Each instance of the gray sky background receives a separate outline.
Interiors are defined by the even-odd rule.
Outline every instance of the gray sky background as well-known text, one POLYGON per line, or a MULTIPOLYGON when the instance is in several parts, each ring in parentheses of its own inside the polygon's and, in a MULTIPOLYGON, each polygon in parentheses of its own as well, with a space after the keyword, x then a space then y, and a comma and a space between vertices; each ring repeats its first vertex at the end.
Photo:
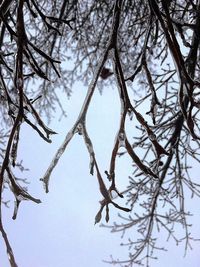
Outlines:
MULTIPOLYGON (((55 118, 50 125, 59 134, 53 138, 53 144, 47 144, 41 140, 39 136, 28 127, 23 127, 18 158, 23 160, 26 167, 30 168, 29 172, 24 173, 24 177, 29 177, 30 182, 29 191, 33 196, 41 199, 42 203, 38 205, 27 201, 22 202, 16 221, 12 221, 13 205, 11 201, 9 210, 4 208, 4 223, 16 257, 19 267, 100 267, 110 266, 101 261, 108 258, 112 254, 115 258, 126 259, 128 254, 127 247, 123 248, 118 245, 122 242, 121 234, 112 234, 106 229, 94 224, 94 218, 99 208, 99 201, 101 197, 99 193, 96 177, 89 174, 89 158, 81 136, 76 135, 72 140, 57 167, 51 177, 49 194, 45 193, 42 184, 39 180, 45 172, 56 150, 62 142, 66 133, 71 127, 75 121, 86 93, 86 88, 76 85, 71 100, 62 99, 68 115, 67 119, 58 122, 59 114, 55 114, 55 118)), ((119 108, 118 92, 110 88, 105 88, 102 97, 97 90, 89 111, 87 122, 90 136, 93 140, 97 158, 102 173, 107 169, 114 138, 118 128, 119 108)), ((151 267, 175 267, 179 265, 183 267, 190 266, 195 267, 199 266, 200 243, 193 243, 193 248, 184 259, 184 246, 177 247, 173 242, 166 243, 166 237, 161 230, 159 244, 167 248, 168 252, 157 252, 158 260, 152 262, 151 267)), ((131 173, 131 160, 122 156, 117 169, 118 189, 121 191, 125 189, 128 181, 128 177, 131 173)), ((194 225, 192 229, 193 236, 198 237, 200 230, 198 201, 194 199, 189 207, 191 211, 198 215, 190 220, 194 225)), ((2 240, 0 238, 0 267, 9 267, 2 240)), ((110 223, 117 220, 117 211, 110 207, 110 223)), ((194 176, 199 174, 199 166, 194 166, 194 176)), ((134 237, 134 230, 125 236, 124 243, 129 236, 134 237)), ((131 124, 127 127, 129 132, 134 129, 131 124)), ((9 198, 13 199, 10 193, 9 198)))

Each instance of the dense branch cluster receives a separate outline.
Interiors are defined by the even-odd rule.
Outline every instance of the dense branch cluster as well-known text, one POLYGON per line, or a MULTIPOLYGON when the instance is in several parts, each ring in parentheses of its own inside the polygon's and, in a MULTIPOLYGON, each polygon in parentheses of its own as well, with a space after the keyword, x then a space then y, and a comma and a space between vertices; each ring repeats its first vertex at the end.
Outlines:
MULTIPOLYGON (((199 64, 200 20, 200 0, 173 0, 169 1, 159 0, 132 1, 126 0, 72 1, 0 0, 0 108, 2 119, 1 125, 7 130, 0 130, 0 151, 1 161, 0 190, 1 206, 4 202, 2 196, 3 190, 8 184, 16 199, 13 219, 15 219, 20 202, 26 198, 39 204, 39 199, 32 197, 23 187, 14 174, 14 168, 23 166, 17 161, 17 154, 21 124, 27 124, 47 142, 51 142, 50 136, 57 133, 46 126, 42 119, 44 114, 51 120, 51 112, 58 106, 65 115, 57 90, 64 90, 69 97, 73 83, 81 79, 85 84, 89 84, 86 96, 78 117, 52 161, 42 180, 47 193, 49 189, 50 176, 71 139, 77 133, 82 136, 90 158, 90 173, 96 176, 102 198, 99 210, 95 218, 95 223, 100 222, 105 208, 105 220, 109 221, 109 205, 126 212, 128 216, 120 215, 121 222, 108 227, 114 232, 124 232, 133 228, 137 230, 138 235, 136 239, 129 238, 127 245, 130 249, 129 258, 123 261, 111 259, 111 263, 123 266, 132 266, 144 263, 149 267, 149 260, 154 258, 154 250, 163 248, 157 247, 156 240, 157 232, 163 229, 177 244, 184 240, 187 250, 192 239, 188 227, 187 216, 191 214, 185 209, 185 195, 200 196, 200 188, 190 175, 190 159, 200 162, 199 106, 200 68, 199 64), (117 87, 121 106, 119 125, 108 168, 104 173, 100 170, 93 146, 93 141, 87 130, 87 113, 95 91, 109 85, 117 87), (128 154, 133 162, 133 173, 129 178, 129 183, 125 192, 119 192, 117 188, 116 158, 124 154, 128 154), (130 119, 133 126, 133 142, 128 139, 125 125, 130 119), (113 191, 121 198, 126 197, 128 206, 120 206, 112 196, 113 191), (182 225, 184 229, 182 239, 175 234, 176 225, 182 225), (140 111, 144 104, 149 106, 144 114, 140 111), (135 99, 130 99, 130 89, 135 93, 135 99), (67 68, 69 61, 73 67, 67 68)), ((0 212, 0 230, 5 242, 11 266, 17 266, 8 238, 2 223, 2 212, 0 212)))

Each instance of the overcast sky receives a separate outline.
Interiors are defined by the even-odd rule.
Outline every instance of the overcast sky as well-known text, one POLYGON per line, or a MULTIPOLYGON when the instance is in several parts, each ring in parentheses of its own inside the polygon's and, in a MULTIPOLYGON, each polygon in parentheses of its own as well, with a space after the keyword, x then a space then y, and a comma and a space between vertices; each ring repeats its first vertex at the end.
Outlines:
MULTIPOLYGON (((41 140, 39 136, 28 127, 23 127, 18 158, 24 160, 24 165, 31 170, 23 175, 30 179, 29 191, 33 196, 41 199, 42 203, 38 205, 29 201, 25 201, 21 204, 17 219, 12 221, 13 204, 10 202, 10 209, 4 209, 4 223, 19 267, 102 267, 109 266, 101 260, 110 258, 111 253, 115 258, 126 259, 128 254, 127 248, 123 248, 118 245, 122 242, 120 235, 112 234, 106 229, 94 224, 94 218, 99 208, 99 201, 101 197, 98 191, 97 177, 89 175, 89 158, 81 136, 76 135, 72 140, 57 167, 51 177, 49 194, 45 193, 40 179, 45 172, 56 150, 62 142, 66 133, 71 127, 75 121, 87 90, 81 86, 76 86, 71 100, 63 99, 68 116, 59 123, 57 119, 60 114, 56 114, 50 126, 59 134, 53 138, 53 144, 47 144, 41 140)), ((118 92, 110 88, 105 88, 102 97, 97 90, 89 111, 87 123, 89 128, 89 133, 94 143, 97 159, 102 172, 107 169, 114 138, 118 128, 119 108, 118 92)), ((157 253, 159 260, 152 262, 151 267, 162 267, 191 266, 195 267, 199 266, 199 259, 200 249, 199 242, 193 245, 194 249, 183 259, 184 247, 177 247, 173 242, 165 243, 166 238, 161 230, 159 243, 170 251, 157 253)), ((124 190, 127 184, 127 177, 131 174, 131 160, 122 157, 119 161, 118 176, 118 190, 124 190)), ((1 239, 0 260, 0 267, 9 267, 4 246, 1 239)), ((192 221, 195 225, 192 229, 194 236, 198 237, 200 230, 199 216, 192 221)), ((110 222, 117 220, 117 211, 111 208, 110 222)), ((189 209, 199 215, 199 210, 198 205, 194 203, 189 209)), ((198 173, 199 167, 195 167, 194 173, 198 173)), ((129 234, 134 238, 134 231, 129 234)), ((12 200, 12 195, 7 196, 12 200)), ((126 235, 124 240, 130 236, 126 235)))

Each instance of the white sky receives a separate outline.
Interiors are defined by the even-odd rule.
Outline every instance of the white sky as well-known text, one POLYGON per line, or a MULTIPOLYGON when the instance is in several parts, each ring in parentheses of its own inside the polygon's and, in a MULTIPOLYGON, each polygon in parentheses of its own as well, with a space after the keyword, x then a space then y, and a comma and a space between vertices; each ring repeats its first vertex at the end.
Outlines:
MULTIPOLYGON (((98 267, 110 266, 101 261, 108 258, 111 254, 116 258, 127 259, 128 250, 119 246, 122 241, 119 234, 110 234, 108 230, 94 224, 94 218, 99 208, 98 202, 101 198, 98 189, 97 179, 89 174, 89 158, 81 136, 76 135, 72 140, 57 167, 51 177, 49 194, 45 193, 40 179, 45 172, 56 150, 62 142, 66 133, 71 127, 75 121, 86 93, 86 88, 77 85, 70 100, 63 100, 68 115, 67 119, 59 122, 55 119, 50 126, 60 134, 53 138, 53 144, 47 144, 35 133, 28 127, 23 128, 18 159, 24 159, 24 165, 31 170, 24 175, 30 178, 29 192, 35 197, 41 199, 42 203, 38 205, 29 201, 22 202, 16 221, 12 221, 13 204, 10 209, 4 209, 4 223, 16 257, 19 267, 98 267)), ((106 87, 102 96, 96 91, 88 116, 89 133, 94 143, 97 159, 102 172, 107 169, 114 138, 118 128, 119 104, 117 91, 106 87)), ((183 258, 184 251, 183 247, 176 247, 173 242, 166 243, 161 230, 160 237, 160 243, 167 248, 169 252, 156 253, 160 260, 152 262, 151 267, 162 267, 191 266, 195 267, 199 266, 199 244, 195 242, 193 251, 189 251, 187 256, 183 258)), ((131 160, 119 159, 118 178, 119 190, 125 189, 128 181, 128 177, 131 173, 131 160)), ((193 232, 194 236, 198 236, 200 228, 199 220, 199 209, 195 201, 191 208, 198 216, 190 222, 194 223, 193 232)), ((2 240, 0 240, 0 267, 9 267, 2 240)), ((110 222, 117 220, 117 211, 111 207, 110 222)), ((195 166, 197 171, 200 166, 195 166)))

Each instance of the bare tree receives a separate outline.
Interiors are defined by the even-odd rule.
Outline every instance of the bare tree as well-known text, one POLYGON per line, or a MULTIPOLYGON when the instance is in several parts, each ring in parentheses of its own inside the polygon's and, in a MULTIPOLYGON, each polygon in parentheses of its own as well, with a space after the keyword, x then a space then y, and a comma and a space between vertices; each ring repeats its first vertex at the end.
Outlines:
MULTIPOLYGON (((111 263, 123 266, 132 266, 144 263, 149 266, 149 260, 154 258, 154 251, 161 248, 157 247, 156 233, 161 229, 178 243, 184 240, 186 251, 193 239, 189 232, 187 218, 190 213, 185 209, 186 195, 190 191, 192 196, 200 196, 199 184, 190 176, 190 159, 200 162, 199 109, 199 80, 200 0, 150 0, 142 1, 116 0, 84 1, 72 0, 65 1, 5 0, 0 2, 0 91, 2 120, 1 141, 0 145, 1 157, 0 191, 1 205, 6 203, 2 197, 3 190, 8 184, 16 199, 13 220, 17 215, 18 206, 23 199, 29 199, 37 203, 41 201, 29 194, 14 174, 14 168, 23 168, 17 160, 17 152, 21 125, 26 123, 47 142, 51 142, 50 136, 57 132, 48 128, 42 120, 44 114, 51 120, 51 111, 59 106, 63 116, 65 113, 55 89, 62 88, 70 97, 72 84, 78 80, 83 80, 85 84, 89 84, 85 100, 78 117, 52 161, 42 180, 48 193, 50 175, 75 134, 80 134, 87 148, 90 159, 90 173, 96 176, 102 198, 99 210, 95 218, 95 223, 100 222, 105 208, 105 220, 109 222, 109 209, 111 205, 120 210, 127 212, 127 216, 120 215, 119 222, 109 227, 114 232, 124 232, 131 228, 137 229, 138 234, 135 240, 129 239, 127 244, 131 252, 125 261, 111 259, 111 263), (119 121, 119 127, 111 154, 108 170, 102 172, 99 167, 93 147, 93 142, 87 131, 87 112, 96 89, 102 90, 109 84, 118 88, 121 110, 119 121), (117 191, 117 178, 115 174, 117 156, 127 153, 133 161, 133 173, 129 178, 127 190, 123 192, 117 191), (134 143, 128 140, 125 128, 126 122, 132 119, 134 143), (127 205, 120 206, 112 196, 113 191, 121 198, 126 197, 127 205), (177 225, 183 225, 183 238, 178 238, 175 230, 177 225), (68 61, 73 62, 73 69, 66 69, 59 63, 68 61), (149 106, 145 113, 139 112, 140 106, 149 106), (135 99, 131 99, 129 89, 135 93, 135 99), (110 182, 109 188, 106 187, 105 178, 110 182), (140 213, 136 212, 137 205, 141 206, 140 213), (123 152, 118 151, 123 147, 123 152)), ((0 212, 0 230, 5 242, 11 266, 17 266, 9 241, 2 222, 2 212, 0 212)))

